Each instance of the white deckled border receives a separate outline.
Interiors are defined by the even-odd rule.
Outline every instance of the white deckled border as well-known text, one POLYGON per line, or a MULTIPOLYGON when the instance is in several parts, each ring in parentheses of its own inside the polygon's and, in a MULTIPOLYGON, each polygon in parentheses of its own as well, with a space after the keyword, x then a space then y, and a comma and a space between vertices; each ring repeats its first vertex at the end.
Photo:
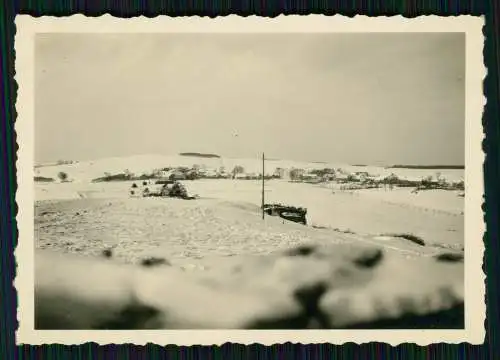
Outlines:
POLYGON ((483 95, 482 82, 486 74, 482 53, 484 40, 482 30, 484 18, 470 16, 448 17, 429 16, 408 19, 401 16, 389 17, 377 17, 357 16, 353 18, 339 16, 329 17, 320 15, 298 16, 282 16, 272 19, 256 17, 242 18, 234 15, 215 19, 196 17, 171 18, 167 17, 120 19, 107 15, 95 18, 76 15, 64 18, 48 17, 35 18, 24 15, 16 17, 17 32, 15 40, 16 60, 16 80, 19 87, 16 107, 18 116, 15 126, 19 146, 17 166, 18 189, 16 199, 19 209, 17 220, 19 232, 19 243, 15 253, 18 265, 15 283, 18 293, 18 321, 17 342, 32 345, 48 343, 75 344, 94 342, 101 344, 116 343, 131 343, 142 345, 147 343, 189 345, 195 344, 218 345, 228 342, 246 344, 259 343, 268 345, 287 342, 298 343, 327 343, 342 344, 348 342, 363 343, 375 341, 396 345, 407 342, 425 345, 438 342, 451 343, 468 342, 474 344, 483 343, 485 335, 484 323, 485 317, 485 276, 482 270, 484 247, 482 239, 485 229, 481 207, 484 193, 483 167, 484 155, 481 146, 483 135, 481 118, 486 99, 483 95), (62 331, 34 330, 33 267, 34 201, 34 50, 35 33, 185 33, 209 32, 213 33, 242 32, 262 33, 365 32, 466 32, 466 103, 465 132, 466 136, 465 173, 466 194, 465 201, 465 248, 466 330, 307 330, 298 331, 218 330, 112 331, 62 331))

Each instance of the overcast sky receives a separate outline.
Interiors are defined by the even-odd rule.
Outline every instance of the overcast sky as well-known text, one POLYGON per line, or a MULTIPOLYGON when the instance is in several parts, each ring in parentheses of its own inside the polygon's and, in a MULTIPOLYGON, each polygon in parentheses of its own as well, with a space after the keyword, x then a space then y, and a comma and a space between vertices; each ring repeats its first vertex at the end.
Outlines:
POLYGON ((186 151, 215 153, 226 157, 256 157, 263 151, 271 158, 313 161, 328 161, 355 164, 464 164, 465 54, 465 36, 457 33, 416 34, 402 33, 359 34, 45 34, 39 34, 36 41, 35 116, 36 162, 64 159, 80 160, 151 153, 168 155, 186 151))

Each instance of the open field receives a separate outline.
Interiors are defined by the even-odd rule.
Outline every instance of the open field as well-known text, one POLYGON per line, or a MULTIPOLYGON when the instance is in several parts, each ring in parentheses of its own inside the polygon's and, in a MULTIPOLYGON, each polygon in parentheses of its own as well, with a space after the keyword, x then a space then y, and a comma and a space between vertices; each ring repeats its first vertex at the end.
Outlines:
MULTIPOLYGON (((61 271, 73 274, 68 281, 68 289, 72 286, 74 277, 82 276, 83 283, 93 280, 86 288, 80 287, 78 291, 87 291, 100 282, 106 282, 113 272, 98 271, 104 250, 111 249, 113 260, 106 265, 135 266, 149 259, 159 259, 167 263, 148 275, 152 284, 159 280, 158 288, 137 289, 139 298, 159 311, 161 317, 141 323, 120 323, 122 328, 457 328, 463 327, 464 231, 463 198, 455 191, 431 190, 414 193, 408 188, 341 191, 339 185, 331 182, 319 184, 295 183, 284 180, 266 180, 265 186, 266 203, 276 202, 308 208, 308 226, 268 216, 262 221, 260 207, 260 181, 223 179, 184 181, 189 193, 200 195, 199 199, 189 201, 172 198, 130 198, 131 181, 91 183, 88 178, 76 178, 77 171, 68 173, 73 182, 35 183, 35 244, 37 248, 82 255, 94 263, 92 272, 71 269, 76 262, 54 269, 51 260, 37 260, 37 274, 61 271), (232 311, 217 311, 221 306, 232 311)), ((36 320, 42 328, 114 328, 106 314, 94 321, 91 316, 75 315, 72 322, 53 323, 53 319, 67 319, 67 313, 80 314, 81 308, 65 304, 54 308, 52 295, 39 295, 36 310, 48 317, 36 320)), ((64 280, 56 285, 64 287, 64 280)), ((51 279, 51 274, 40 279, 51 279)))
MULTIPOLYGON (((428 244, 442 244, 459 248, 464 245, 463 198, 457 196, 457 192, 434 190, 412 194, 410 189, 396 189, 392 191, 385 191, 381 189, 363 190, 344 192, 316 185, 273 180, 266 182, 266 203, 278 202, 296 206, 305 206, 308 210, 308 223, 313 226, 330 228, 374 237, 386 233, 409 233, 419 236, 428 244)), ((260 204, 260 181, 214 180, 197 180, 184 183, 190 193, 200 195, 201 199, 189 204, 189 206, 203 206, 209 199, 226 201, 244 206, 253 206, 257 212, 260 204)), ((73 199, 125 199, 129 197, 130 182, 93 183, 36 184, 36 198, 40 200, 73 199)), ((147 207, 160 201, 172 212, 176 212, 176 206, 188 206, 173 199, 134 199, 133 206, 147 207)), ((80 201, 73 201, 72 205, 77 206, 80 201)), ((120 210, 116 210, 117 216, 121 216, 120 210)), ((122 226, 127 227, 127 221, 122 226)))
MULTIPOLYGON (((49 177, 56 179, 59 171, 66 172, 71 180, 78 182, 88 182, 96 178, 101 177, 107 172, 113 174, 122 172, 126 169, 133 173, 138 174, 149 172, 155 168, 185 166, 202 165, 214 169, 223 167, 229 170, 238 165, 243 167, 247 172, 258 173, 262 172, 262 164, 260 159, 236 158, 201 158, 181 156, 146 155, 137 155, 128 157, 120 157, 81 161, 68 164, 43 166, 41 163, 35 170, 35 175, 49 177)), ((464 178, 464 170, 446 169, 422 169, 388 168, 376 166, 357 166, 339 163, 321 163, 286 160, 266 160, 265 167, 265 174, 272 175, 277 167, 286 169, 297 168, 307 169, 340 168, 349 173, 360 172, 366 172, 379 176, 387 176, 393 173, 400 177, 423 178, 434 175, 438 172, 449 181, 458 181, 464 178)))

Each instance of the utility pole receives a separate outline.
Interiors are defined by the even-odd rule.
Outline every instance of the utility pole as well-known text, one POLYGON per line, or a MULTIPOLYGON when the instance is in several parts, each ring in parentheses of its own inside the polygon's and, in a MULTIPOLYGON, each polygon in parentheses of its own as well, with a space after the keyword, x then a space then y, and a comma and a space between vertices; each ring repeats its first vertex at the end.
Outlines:
POLYGON ((262 197, 261 198, 262 202, 262 219, 266 218, 265 217, 264 205, 265 203, 264 195, 264 191, 265 167, 265 157, 263 152, 262 154, 262 197))

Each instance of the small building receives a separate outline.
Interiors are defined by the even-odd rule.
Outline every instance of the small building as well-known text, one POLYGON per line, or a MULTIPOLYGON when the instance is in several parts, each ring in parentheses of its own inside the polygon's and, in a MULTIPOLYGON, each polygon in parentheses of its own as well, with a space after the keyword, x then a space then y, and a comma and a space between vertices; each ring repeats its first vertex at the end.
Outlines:
POLYGON ((326 182, 329 181, 334 181, 336 179, 336 175, 332 173, 327 173, 329 174, 324 174, 321 179, 321 180, 326 182))
POLYGON ((169 174, 170 176, 171 170, 160 170, 156 172, 156 175, 161 178, 168 178, 169 174))
POLYGON ((305 181, 311 181, 318 180, 319 178, 316 174, 310 173, 305 173, 301 175, 301 179, 305 181))
POLYGON ((275 169, 272 176, 278 178, 282 179, 283 177, 284 179, 287 174, 287 170, 283 168, 279 168, 279 167, 275 169))
POLYGON ((159 172, 160 178, 174 180, 185 180, 186 178, 186 174, 180 171, 176 170, 171 170, 167 171, 163 170, 159 172))
POLYGON ((212 178, 210 179, 218 178, 218 171, 214 169, 204 169, 202 173, 202 176, 206 178, 212 178))

